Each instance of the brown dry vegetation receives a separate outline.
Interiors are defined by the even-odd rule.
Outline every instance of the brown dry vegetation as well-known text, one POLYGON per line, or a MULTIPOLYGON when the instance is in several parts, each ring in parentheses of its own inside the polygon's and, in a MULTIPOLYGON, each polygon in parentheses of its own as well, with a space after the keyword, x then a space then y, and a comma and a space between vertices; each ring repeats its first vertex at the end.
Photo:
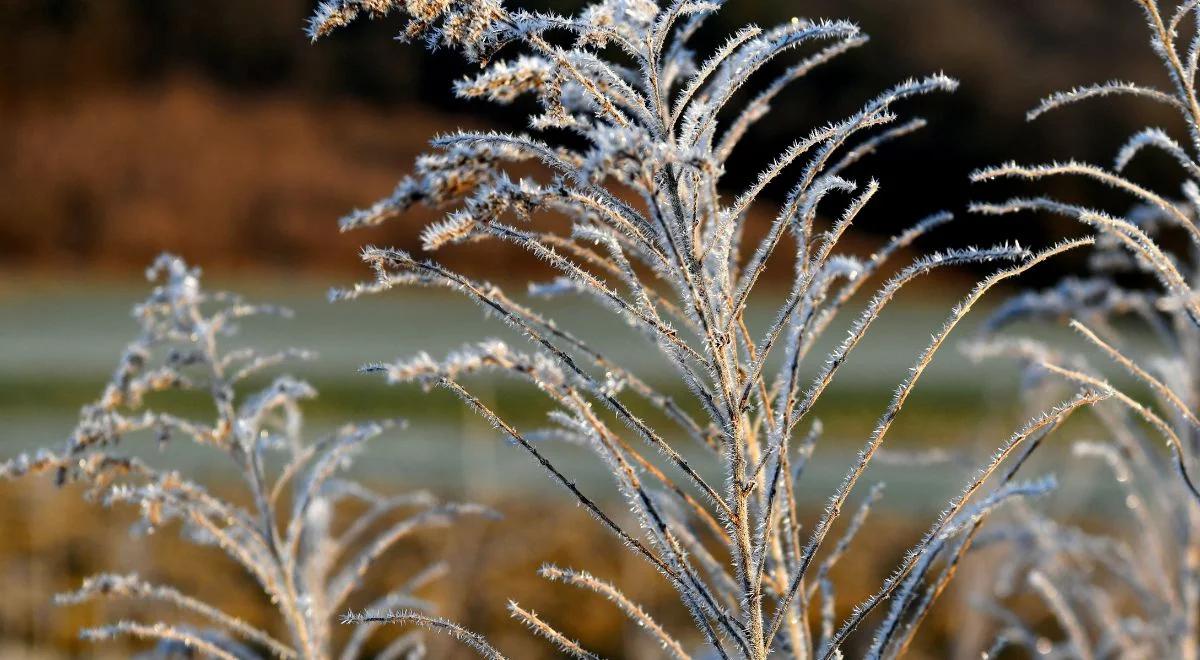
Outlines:
MULTIPOLYGON (((553 650, 507 617, 503 607, 510 597, 543 613, 602 656, 612 658, 654 657, 653 641, 637 632, 605 599, 540 579, 535 571, 543 562, 585 568, 597 576, 618 580, 630 597, 646 605, 671 631, 687 631, 692 627, 674 592, 652 569, 624 550, 580 509, 554 497, 540 502, 506 500, 494 504, 506 517, 498 522, 467 521, 447 530, 437 530, 393 551, 368 576, 364 601, 430 561, 445 558, 454 573, 425 592, 438 604, 440 612, 485 635, 514 658, 555 658, 553 650)), ((169 583, 263 629, 278 633, 274 612, 250 578, 216 549, 199 549, 180 540, 174 527, 163 528, 146 540, 130 539, 124 532, 134 519, 127 510, 105 510, 81 500, 76 489, 57 489, 44 479, 0 484, 0 498, 8 504, 0 511, 0 592, 0 653, 13 654, 125 655, 137 649, 118 642, 97 644, 78 641, 78 629, 122 616, 150 615, 146 608, 162 606, 116 602, 60 608, 52 604, 48 594, 75 589, 84 576, 101 571, 136 572, 154 582, 169 583)), ((880 511, 871 536, 835 573, 844 604, 870 593, 919 531, 913 523, 880 511)), ((951 652, 950 639, 969 647, 972 633, 954 613, 964 605, 951 597, 934 615, 913 658, 940 657, 951 652)), ((468 658, 474 655, 455 643, 435 636, 430 639, 432 658, 468 658)))
MULTIPOLYGON (((393 246, 419 253, 418 229, 443 215, 441 210, 416 207, 401 220, 350 236, 337 233, 336 219, 350 210, 370 203, 390 191, 435 134, 483 126, 478 117, 447 115, 414 105, 384 110, 357 102, 311 103, 277 95, 240 95, 197 80, 178 78, 156 88, 99 90, 66 104, 26 107, 12 118, 11 140, 0 145, 0 177, 12 183, 9 194, 0 195, 0 263, 44 270, 83 266, 119 273, 134 272, 163 251, 178 253, 211 272, 308 269, 363 273, 357 254, 363 243, 393 246)), ((467 268, 481 262, 489 276, 526 274, 540 266, 518 250, 472 245, 454 249, 450 261, 467 268)), ((752 240, 769 226, 771 209, 753 212, 748 235, 752 240)), ((867 254, 878 239, 851 236, 845 241, 867 254)))
MULTIPOLYGON (((61 265, 82 261, 112 268, 144 263, 163 250, 179 250, 211 267, 354 264, 359 237, 339 238, 333 221, 342 213, 392 188, 398 172, 406 170, 429 136, 451 124, 468 123, 409 107, 385 114, 352 104, 324 106, 301 104, 281 97, 233 95, 196 81, 175 80, 159 88, 133 91, 107 90, 61 105, 21 113, 0 156, 0 170, 12 184, 10 194, 0 196, 0 217, 17 220, 1 223, 3 250, 12 259, 61 265)), ((397 225, 375 239, 412 244, 410 229, 397 225)))

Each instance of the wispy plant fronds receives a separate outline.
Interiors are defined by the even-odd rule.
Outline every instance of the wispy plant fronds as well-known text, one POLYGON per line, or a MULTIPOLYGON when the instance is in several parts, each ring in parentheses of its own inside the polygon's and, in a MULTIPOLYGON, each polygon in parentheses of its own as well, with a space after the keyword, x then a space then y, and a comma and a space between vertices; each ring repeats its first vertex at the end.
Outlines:
MULTIPOLYGON (((266 313, 288 315, 285 309, 247 303, 234 294, 207 292, 200 287, 200 272, 176 257, 163 254, 147 272, 156 285, 149 297, 133 309, 141 334, 128 345, 101 398, 83 408, 77 428, 62 448, 21 456, 0 464, 0 475, 11 478, 32 473, 52 473, 59 483, 78 483, 104 505, 129 505, 141 510, 139 528, 146 532, 178 522, 185 539, 198 545, 216 546, 254 578, 276 609, 286 637, 282 639, 170 586, 150 583, 136 575, 101 574, 87 579, 79 590, 58 596, 61 606, 106 599, 155 603, 204 622, 204 631, 170 623, 125 621, 84 631, 85 639, 100 640, 123 636, 151 640, 216 657, 328 658, 334 653, 331 626, 348 598, 362 587, 366 569, 402 540, 423 529, 442 526, 463 515, 492 515, 477 505, 440 503, 427 493, 384 495, 345 478, 345 470, 367 442, 398 425, 389 421, 347 425, 315 441, 304 437, 302 403, 317 394, 307 383, 281 375, 262 388, 251 377, 292 357, 310 357, 307 352, 262 353, 250 347, 227 348, 238 320, 266 313), (137 451, 147 437, 168 453, 172 442, 191 441, 220 454, 240 481, 249 507, 212 492, 177 469, 152 467, 137 451), (168 390, 185 393, 212 407, 211 419, 189 419, 170 411, 158 395, 168 390)), ((429 580, 414 580, 391 594, 391 599, 428 607, 412 593, 429 580)), ((361 651, 363 639, 355 639, 351 647, 361 651)))
POLYGON ((346 613, 340 621, 345 624, 390 623, 407 623, 450 636, 472 648, 482 657, 492 660, 505 660, 504 656, 497 651, 483 638, 476 633, 472 632, 449 620, 413 610, 395 610, 375 611, 370 610, 360 613, 346 613))
MULTIPOLYGON (((1029 117, 1085 98, 1132 93, 1178 110, 1186 140, 1176 140, 1161 128, 1147 128, 1133 135, 1118 152, 1113 169, 1072 161, 1036 166, 1004 165, 977 171, 974 180, 1079 176, 1129 195, 1130 208, 1123 212, 1095 209, 1045 198, 1025 198, 975 206, 975 210, 989 215, 1040 210, 1076 219, 1097 237, 1086 275, 1068 278, 1049 290, 1022 294, 999 308, 972 349, 978 356, 1010 355, 1027 366, 1029 392, 1042 392, 1053 381, 1109 391, 1111 401, 1093 408, 1110 437, 1077 444, 1076 455, 1098 461, 1122 495, 1128 526, 1114 525, 1111 538, 1065 529, 1027 511, 996 538, 1011 543, 1012 556, 996 581, 997 596, 1032 590, 1061 629, 1060 638, 1038 640, 1039 651, 1080 657, 1198 657, 1200 649, 1200 495, 1196 488, 1197 454, 1200 449, 1200 309, 1195 289, 1200 278, 1200 229, 1197 225, 1200 145, 1200 106, 1197 102, 1197 64, 1200 53, 1200 3, 1190 0, 1176 3, 1172 12, 1159 0, 1133 0, 1148 22, 1152 48, 1172 81, 1170 90, 1160 91, 1129 82, 1112 82, 1051 95, 1029 117), (1180 166, 1182 182, 1136 181, 1124 173, 1134 159, 1151 148, 1168 156, 1180 166), (1002 334, 1024 319, 1063 324, 1078 332, 1081 343, 1069 346, 1002 334)), ((1005 635, 1015 643, 1013 619, 1008 612, 1005 635)))
POLYGON ((547 564, 540 569, 539 574, 546 579, 565 583, 600 594, 610 600, 641 628, 656 638, 664 650, 672 657, 681 659, 689 657, 680 643, 674 639, 639 605, 628 599, 619 589, 609 582, 596 578, 587 572, 560 568, 547 564))
MULTIPOLYGON (((826 579, 864 521, 856 516, 840 537, 832 533, 918 381, 962 318, 990 288, 1088 241, 1073 242, 1036 254, 1016 245, 949 250, 895 269, 892 258, 951 217, 940 213, 903 230, 868 257, 850 254, 842 240, 876 194, 879 182, 854 180, 851 171, 880 146, 922 127, 924 119, 900 120, 900 106, 913 97, 954 90, 957 82, 940 74, 904 81, 867 100, 857 112, 798 137, 764 165, 747 189, 729 192, 725 176, 728 159, 782 91, 818 66, 866 41, 850 22, 795 19, 773 29, 745 26, 708 55, 696 54, 687 43, 703 19, 722 4, 696 1, 603 0, 572 16, 514 10, 492 1, 369 2, 325 2, 313 18, 311 35, 319 37, 358 15, 400 14, 407 22, 404 36, 459 49, 484 69, 454 86, 458 96, 507 104, 527 94, 539 107, 528 122, 533 133, 461 132, 440 137, 389 197, 342 220, 343 230, 383 223, 417 203, 454 209, 420 235, 431 253, 465 242, 489 241, 526 251, 555 271, 556 279, 531 287, 538 296, 577 294, 600 305, 655 347, 691 397, 678 402, 619 361, 594 349, 581 331, 556 321, 496 285, 400 250, 370 246, 362 251, 376 278, 332 295, 343 300, 402 286, 436 286, 463 294, 529 341, 523 349, 488 340, 437 359, 427 355, 366 367, 393 382, 449 389, 525 452, 613 535, 662 574, 692 617, 706 648, 686 649, 614 584, 580 572, 547 569, 546 576, 602 593, 624 614, 655 637, 669 655, 742 658, 839 656, 852 631, 903 584, 907 594, 926 584, 926 570, 906 583, 914 567, 941 551, 928 539, 916 547, 894 578, 835 631, 834 585, 826 579), (814 526, 803 520, 812 504, 796 497, 796 484, 821 432, 799 440, 796 428, 820 428, 811 411, 876 319, 910 282, 939 268, 975 263, 1005 265, 959 305, 918 360, 814 526), (522 430, 470 392, 468 381, 483 370, 525 381, 545 395, 556 433, 522 430), (631 514, 607 511, 552 460, 542 440, 566 436, 590 449, 608 469, 631 514), (867 283, 881 287, 852 324, 849 336, 823 363, 809 353, 867 283), (790 185, 762 234, 746 229, 768 204, 763 192, 784 181, 790 185), (782 297, 763 284, 764 272, 782 267, 791 275, 782 297), (761 83, 755 74, 776 60, 806 49, 780 74, 761 83), (539 215, 568 219, 568 231, 542 230, 539 215), (765 327, 750 327, 750 308, 774 309, 765 327), (507 172, 516 163, 539 173, 517 180, 507 172), (654 408, 654 421, 635 411, 654 408), (824 603, 813 602, 820 584, 824 603)), ((1033 491, 1019 486, 982 481, 955 502, 933 532, 939 543, 955 543, 999 501, 1033 491)), ((535 615, 514 605, 513 614, 569 654, 585 658, 590 653, 535 615)), ((907 608, 896 621, 913 624, 907 608)))
POLYGON ((1103 83, 1074 88, 1063 92, 1056 92, 1042 101, 1038 106, 1027 113, 1027 119, 1032 120, 1049 111, 1087 99, 1116 95, 1130 95, 1148 98, 1180 109, 1184 109, 1178 99, 1171 95, 1155 89, 1120 80, 1114 80, 1103 83))

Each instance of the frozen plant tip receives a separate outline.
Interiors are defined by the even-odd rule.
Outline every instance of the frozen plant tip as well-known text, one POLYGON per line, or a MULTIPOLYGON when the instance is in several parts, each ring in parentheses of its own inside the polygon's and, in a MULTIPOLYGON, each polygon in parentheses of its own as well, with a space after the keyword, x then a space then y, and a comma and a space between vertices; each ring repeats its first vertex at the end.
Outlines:
MULTIPOLYGON (((288 314, 282 308, 251 304, 230 293, 208 293, 200 287, 200 273, 175 256, 162 255, 147 272, 156 285, 149 297, 133 309, 142 333, 127 348, 101 398, 83 408, 75 433, 61 449, 24 455, 0 464, 0 475, 10 479, 30 473, 51 473, 59 483, 79 483, 101 503, 130 505, 140 510, 139 529, 148 532, 177 522, 186 540, 201 546, 215 546, 253 577, 277 610, 283 637, 259 628, 172 587, 149 582, 136 575, 103 574, 87 578, 79 589, 56 598, 62 606, 103 599, 119 599, 159 605, 204 624, 123 621, 83 631, 83 639, 96 640, 127 637, 158 642, 164 654, 175 647, 217 658, 272 657, 318 659, 334 657, 332 623, 362 587, 368 569, 397 544, 425 529, 445 526, 465 515, 493 515, 477 505, 441 503, 428 493, 381 494, 348 478, 346 469, 367 442, 398 425, 390 421, 346 425, 317 440, 305 437, 301 404, 317 394, 307 383, 282 375, 255 391, 253 377, 287 360, 311 357, 306 351, 261 352, 251 348, 225 348, 238 320, 262 314, 288 314), (220 454, 231 472, 240 476, 249 507, 223 497, 176 469, 154 467, 136 453, 147 435, 166 456, 181 438, 220 454), (210 400, 212 419, 191 419, 154 406, 168 389, 210 400)), ((368 606, 376 608, 405 606, 425 611, 431 606, 416 593, 446 570, 436 563, 368 606)), ((357 629, 338 657, 351 658, 362 655, 371 627, 357 629)))

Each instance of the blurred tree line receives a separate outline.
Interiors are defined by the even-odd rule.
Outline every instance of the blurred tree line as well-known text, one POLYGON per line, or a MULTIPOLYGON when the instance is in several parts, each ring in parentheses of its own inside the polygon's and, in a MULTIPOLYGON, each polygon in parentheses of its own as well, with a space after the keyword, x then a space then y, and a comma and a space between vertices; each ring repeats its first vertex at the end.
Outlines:
MULTIPOLYGON (((381 227, 377 236, 335 237, 334 218, 387 193, 431 134, 466 124, 521 130, 522 105, 505 111, 456 100, 448 93, 451 80, 472 70, 455 56, 396 43, 397 19, 359 24, 314 47, 301 30, 314 0, 0 0, 0 59, 0 173, 7 193, 0 195, 0 265, 139 266, 161 248, 176 250, 201 263, 342 267, 354 265, 356 246, 368 240, 414 246, 415 226, 381 227)), ((929 118, 929 128, 880 152, 857 176, 877 175, 884 187, 862 225, 882 235, 942 207, 958 211, 973 198, 995 199, 1016 190, 999 186, 973 187, 965 180, 970 169, 1003 160, 1043 160, 1070 154, 1107 165, 1124 139, 1146 123, 1177 129, 1174 117, 1133 100, 1094 104, 1025 124, 1024 113, 1049 91, 1116 77, 1167 86, 1148 49, 1137 8, 1128 0, 733 0, 696 42, 710 48, 743 23, 775 24, 794 15, 856 19, 873 39, 867 46, 820 70, 786 94, 776 106, 785 109, 750 135, 730 167, 732 194, 787 143, 820 123, 841 117, 887 85, 911 75, 942 70, 964 82, 959 93, 900 108, 929 118)), ((965 218, 935 243, 986 243, 1013 236, 1037 243, 1081 230, 1061 221, 965 218)), ((1136 173, 1170 194, 1178 189, 1169 164, 1150 159, 1136 173)), ((1122 198, 1063 181, 1057 193, 1125 204, 1122 198)), ((521 0, 520 6, 569 9, 581 0, 521 0)), ((525 262, 512 254, 514 269, 525 262)))

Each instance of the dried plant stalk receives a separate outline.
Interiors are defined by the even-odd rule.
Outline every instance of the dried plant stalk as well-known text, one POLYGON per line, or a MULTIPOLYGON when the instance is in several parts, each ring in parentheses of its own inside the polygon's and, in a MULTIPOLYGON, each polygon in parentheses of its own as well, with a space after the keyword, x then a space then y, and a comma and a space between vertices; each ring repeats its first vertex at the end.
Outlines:
MULTIPOLYGON (((810 377, 811 348, 867 281, 890 268, 889 258, 950 217, 940 213, 902 232, 865 259, 839 250, 841 240, 879 188, 877 182, 855 183, 846 173, 878 147, 925 125, 922 119, 900 122, 896 109, 907 98, 954 90, 956 82, 941 74, 902 82, 870 99, 854 115, 818 128, 786 147, 739 196, 722 198, 727 160, 781 91, 814 68, 866 40, 852 22, 795 20, 769 30, 747 25, 703 60, 687 44, 701 24, 723 4, 698 0, 601 0, 572 16, 510 9, 496 0, 327 0, 311 18, 310 34, 315 40, 361 16, 399 15, 406 21, 402 37, 459 50, 483 69, 454 86, 458 96, 505 103, 529 94, 539 106, 528 122, 538 137, 490 132, 457 133, 440 137, 389 197, 340 221, 344 230, 384 223, 418 203, 454 209, 420 234, 427 252, 488 239, 529 252, 557 272, 557 279, 530 287, 539 296, 575 294, 592 299, 646 338, 692 396, 680 402, 579 334, 493 284, 396 249, 367 247, 362 254, 376 278, 332 295, 342 300, 406 285, 437 287, 461 293, 529 340, 526 349, 488 340, 436 360, 428 355, 366 367, 391 382, 448 388, 528 454, 607 529, 663 575, 694 620, 704 648, 686 651, 615 585, 580 572, 555 569, 545 574, 603 594, 675 657, 838 657, 854 629, 886 600, 905 603, 876 634, 875 655, 895 656, 939 592, 916 599, 923 584, 945 584, 931 568, 957 559, 953 551, 1002 502, 1045 492, 1049 481, 1018 482, 997 466, 1059 416, 1112 395, 1105 387, 1085 387, 1077 398, 1031 423, 973 478, 888 581, 835 631, 829 568, 847 548, 825 543, 923 373, 965 314, 992 287, 1089 240, 1070 242, 1036 254, 1013 244, 925 255, 886 280, 855 321, 847 338, 810 377), (819 432, 797 447, 797 426, 812 423, 811 411, 868 330, 906 284, 940 267, 991 262, 1013 264, 985 280, 956 308, 917 360, 811 532, 803 539, 805 504, 795 495, 797 480, 819 432), (521 430, 471 393, 467 380, 480 372, 499 372, 530 383, 546 395, 553 429, 521 430), (587 446, 606 466, 630 510, 609 512, 550 458, 539 440, 558 436, 587 446), (750 212, 766 205, 763 193, 775 182, 795 180, 758 244, 742 245, 750 212), (755 74, 797 49, 815 49, 754 93, 755 74), (792 268, 788 291, 781 299, 760 282, 769 263, 792 268), (531 217, 551 213, 568 219, 566 232, 535 229, 531 217), (766 304, 778 310, 766 327, 750 328, 747 309, 766 304), (506 168, 523 161, 542 174, 514 180, 506 168), (649 421, 634 411, 650 405, 665 422, 649 421), (839 195, 848 199, 826 225, 827 209, 839 195), (702 459, 690 459, 683 443, 701 447, 702 459), (826 602, 819 607, 811 601, 819 583, 826 602), (820 639, 810 627, 818 618, 825 621, 820 639)), ((547 622, 513 604, 515 615, 566 653, 591 658, 591 653, 547 622)))

